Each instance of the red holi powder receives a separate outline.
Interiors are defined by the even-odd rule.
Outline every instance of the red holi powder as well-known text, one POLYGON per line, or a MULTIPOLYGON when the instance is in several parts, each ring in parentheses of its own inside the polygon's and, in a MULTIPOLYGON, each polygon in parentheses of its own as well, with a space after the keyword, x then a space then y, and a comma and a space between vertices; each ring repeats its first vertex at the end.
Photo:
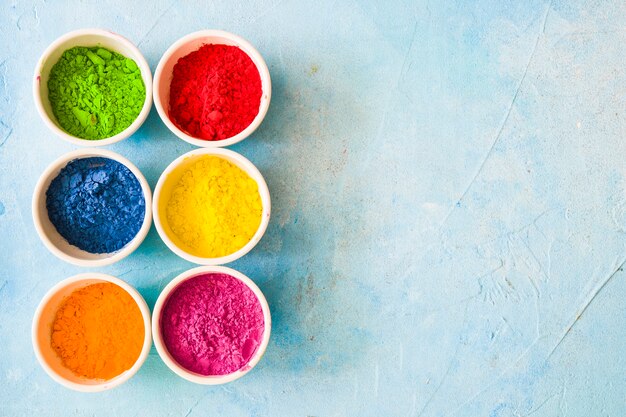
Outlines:
POLYGON ((238 47, 218 44, 209 44, 179 59, 174 68, 170 87, 169 116, 175 125, 193 137, 213 141, 229 138, 239 133, 251 124, 259 111, 262 89, 259 71, 249 56, 238 47))
POLYGON ((238 279, 229 275, 216 273, 209 273, 191 278, 183 282, 174 290, 165 303, 160 319, 161 332, 164 343, 172 357, 184 368, 201 375, 226 375, 246 367, 256 352, 263 338, 265 322, 261 305, 257 297, 248 286, 238 279))

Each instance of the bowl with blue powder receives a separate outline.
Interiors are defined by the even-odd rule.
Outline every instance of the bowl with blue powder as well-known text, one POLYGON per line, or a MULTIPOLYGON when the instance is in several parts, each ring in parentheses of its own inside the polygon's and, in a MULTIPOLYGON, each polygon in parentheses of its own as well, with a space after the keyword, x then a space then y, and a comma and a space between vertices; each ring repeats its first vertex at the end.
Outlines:
POLYGON ((55 161, 45 170, 36 186, 32 206, 34 222, 38 233, 45 246, 55 255, 64 261, 80 266, 90 267, 108 265, 118 261, 129 255, 141 244, 148 232, 151 224, 151 190, 146 180, 136 166, 120 155, 110 151, 91 148, 68 153, 55 161))

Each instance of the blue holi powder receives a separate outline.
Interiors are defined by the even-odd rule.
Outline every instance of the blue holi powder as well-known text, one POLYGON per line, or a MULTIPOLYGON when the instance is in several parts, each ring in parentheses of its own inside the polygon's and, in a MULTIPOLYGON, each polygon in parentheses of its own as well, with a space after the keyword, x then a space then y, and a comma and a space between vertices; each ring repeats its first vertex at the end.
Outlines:
POLYGON ((143 223, 146 207, 141 185, 133 173, 125 166, 111 159, 100 157, 90 157, 73 160, 65 166, 51 183, 46 193, 46 206, 50 220, 60 234, 71 244, 90 253, 110 253, 121 249, 136 236, 143 223))

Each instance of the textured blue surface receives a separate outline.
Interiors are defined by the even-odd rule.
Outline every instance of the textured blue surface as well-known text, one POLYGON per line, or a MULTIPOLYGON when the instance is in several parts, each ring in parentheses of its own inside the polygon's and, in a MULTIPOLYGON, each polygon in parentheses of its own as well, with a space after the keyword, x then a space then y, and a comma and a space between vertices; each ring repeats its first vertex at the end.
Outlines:
MULTIPOLYGON (((105 3, 91 0, 68 4, 41 0, 34 3, 5 1, 0 17, 0 361, 0 415, 341 416, 626 416, 626 275, 622 269, 626 255, 626 66, 626 5, 622 0, 498 1, 291 2, 167 1, 105 3), (173 375, 153 351, 142 369, 129 383, 97 396, 74 393, 54 384, 37 364, 30 345, 30 322, 38 301, 55 282, 84 270, 58 261, 39 242, 30 215, 31 194, 38 176, 53 159, 73 148, 50 133, 37 116, 31 95, 31 75, 37 59, 50 42, 72 28, 100 26, 126 35, 140 47, 154 70, 161 54, 179 37, 201 28, 221 28, 247 37, 264 55, 273 78, 274 95, 266 120, 251 138, 231 148, 250 158, 265 175, 273 197, 273 216, 265 238, 251 253, 231 265, 252 277, 268 297, 275 323, 266 356, 246 378, 222 387, 196 386, 173 375)), ((153 230, 137 252, 117 264, 101 269, 135 284, 151 306, 170 278, 193 266, 171 254, 153 230)), ((178 155, 193 148, 170 134, 153 110, 144 126, 131 138, 110 148, 136 163, 153 187, 161 171, 178 155)))
POLYGON ((112 159, 99 157, 89 157, 73 160, 66 164, 52 181, 46 191, 46 208, 50 221, 59 233, 71 244, 90 253, 111 253, 121 249, 136 236, 145 221, 146 204, 142 188, 137 177, 124 165, 112 159))

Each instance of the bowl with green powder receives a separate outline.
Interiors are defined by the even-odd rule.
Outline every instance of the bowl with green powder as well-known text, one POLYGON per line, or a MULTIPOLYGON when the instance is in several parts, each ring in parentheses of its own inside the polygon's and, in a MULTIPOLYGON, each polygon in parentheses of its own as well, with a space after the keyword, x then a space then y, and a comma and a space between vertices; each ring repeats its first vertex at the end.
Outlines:
POLYGON ((98 29, 82 29, 65 34, 52 43, 43 54, 36 67, 33 83, 34 100, 39 113, 46 125, 61 138, 79 146, 104 146, 118 142, 130 136, 140 127, 147 117, 152 104, 152 77, 149 66, 140 51, 128 39, 109 31, 98 29))
POLYGON ((158 233, 166 245, 175 253, 184 259, 202 265, 217 265, 229 263, 245 255, 260 241, 269 223, 271 204, 269 190, 262 175, 252 162, 236 152, 221 148, 202 148, 182 155, 170 164, 161 175, 154 191, 153 206, 153 219, 158 233))

